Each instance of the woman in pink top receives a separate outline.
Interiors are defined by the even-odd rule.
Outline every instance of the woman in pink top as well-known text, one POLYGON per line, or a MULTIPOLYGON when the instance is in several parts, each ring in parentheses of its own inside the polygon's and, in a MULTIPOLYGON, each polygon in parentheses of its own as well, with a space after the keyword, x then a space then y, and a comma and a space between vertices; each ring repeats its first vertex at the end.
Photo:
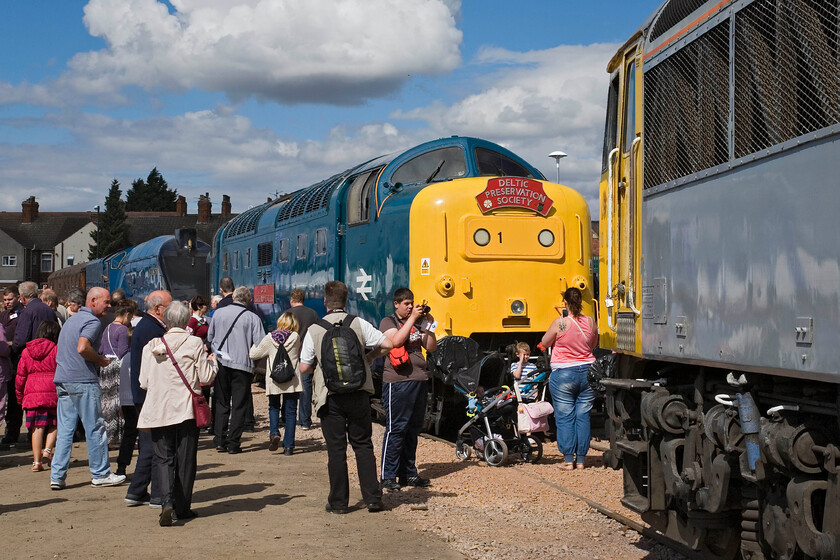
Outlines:
POLYGON ((590 413, 595 396, 587 381, 587 373, 591 363, 595 361, 592 351, 597 344, 598 334, 595 322, 592 318, 582 315, 582 292, 576 288, 568 288, 564 294, 564 303, 570 315, 555 319, 541 341, 544 347, 553 347, 551 354, 552 372, 549 379, 549 387, 553 402, 557 433, 557 446, 566 461, 560 467, 567 470, 583 468, 590 441, 590 413))

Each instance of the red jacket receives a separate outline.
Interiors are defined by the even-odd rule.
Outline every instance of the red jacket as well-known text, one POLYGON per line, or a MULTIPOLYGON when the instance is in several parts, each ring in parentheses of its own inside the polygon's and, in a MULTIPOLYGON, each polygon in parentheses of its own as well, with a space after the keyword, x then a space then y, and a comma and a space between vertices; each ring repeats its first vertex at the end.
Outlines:
POLYGON ((29 341, 22 353, 18 366, 15 385, 17 398, 23 409, 46 408, 57 408, 57 390, 53 381, 56 369, 56 359, 57 347, 55 343, 45 338, 29 341))

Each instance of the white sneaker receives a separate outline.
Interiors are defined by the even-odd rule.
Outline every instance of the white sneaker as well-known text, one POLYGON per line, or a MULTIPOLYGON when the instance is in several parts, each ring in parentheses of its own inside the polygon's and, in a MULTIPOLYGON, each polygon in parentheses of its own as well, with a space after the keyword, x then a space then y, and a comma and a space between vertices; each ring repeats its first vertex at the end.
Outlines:
POLYGON ((126 479, 126 475, 117 475, 113 473, 109 473, 107 477, 100 478, 96 478, 92 479, 92 485, 96 487, 100 487, 115 486, 122 484, 126 479))
POLYGON ((51 481, 50 486, 51 490, 57 491, 60 490, 64 489, 66 486, 66 482, 63 480, 59 481, 51 481))

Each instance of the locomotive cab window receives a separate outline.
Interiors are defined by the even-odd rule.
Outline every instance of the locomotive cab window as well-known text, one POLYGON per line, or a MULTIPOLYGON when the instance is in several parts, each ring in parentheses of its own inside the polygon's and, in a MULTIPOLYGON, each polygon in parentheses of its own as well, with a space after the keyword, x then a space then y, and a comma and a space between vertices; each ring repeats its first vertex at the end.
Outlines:
POLYGON ((526 168, 503 154, 484 148, 476 148, 475 153, 476 161, 478 166, 479 174, 483 176, 511 176, 527 178, 534 178, 533 174, 529 172, 526 168))
POLYGON ((308 251, 307 244, 307 234, 301 234, 297 236, 296 256, 297 260, 303 260, 307 258, 308 251))
POLYGON ((353 180, 348 190, 347 199, 347 225, 354 225, 369 222, 371 192, 378 176, 380 169, 375 169, 356 176, 353 180))
POLYGON ((393 184, 400 183, 404 185, 419 183, 427 183, 466 176, 466 164, 464 152, 460 147, 448 147, 422 154, 402 164, 394 173, 390 179, 393 184))
POLYGON ((326 228, 323 228, 316 230, 315 251, 316 256, 325 255, 327 252, 327 232, 326 228))
POLYGON ((283 238, 278 241, 278 262, 282 263, 289 261, 289 238, 283 238))
POLYGON ((618 97, 619 87, 619 76, 616 72, 610 83, 608 94, 603 152, 602 168, 602 172, 606 172, 609 164, 609 155, 612 150, 616 148, 617 138, 618 97))
POLYGON ((629 151, 635 136, 635 112, 636 108, 635 89, 635 60, 631 60, 631 62, 627 64, 625 74, 625 94, 624 99, 625 103, 623 125, 623 142, 622 151, 625 153, 629 151))

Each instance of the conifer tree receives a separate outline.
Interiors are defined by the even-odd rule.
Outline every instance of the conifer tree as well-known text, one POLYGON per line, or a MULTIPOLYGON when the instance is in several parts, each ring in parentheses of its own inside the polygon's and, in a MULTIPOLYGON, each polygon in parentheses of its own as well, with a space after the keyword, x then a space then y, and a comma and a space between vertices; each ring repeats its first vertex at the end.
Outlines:
POLYGON ((99 212, 98 230, 91 232, 92 241, 89 247, 88 259, 92 260, 99 257, 103 257, 126 248, 130 247, 129 234, 129 226, 125 212, 125 203, 121 199, 122 192, 118 180, 114 179, 112 183, 105 201, 104 212, 99 212), (97 247, 97 239, 99 244, 97 247))
POLYGON ((177 190, 169 188, 167 183, 155 166, 145 181, 141 179, 136 179, 127 193, 125 211, 139 211, 170 212, 176 210, 177 190))

